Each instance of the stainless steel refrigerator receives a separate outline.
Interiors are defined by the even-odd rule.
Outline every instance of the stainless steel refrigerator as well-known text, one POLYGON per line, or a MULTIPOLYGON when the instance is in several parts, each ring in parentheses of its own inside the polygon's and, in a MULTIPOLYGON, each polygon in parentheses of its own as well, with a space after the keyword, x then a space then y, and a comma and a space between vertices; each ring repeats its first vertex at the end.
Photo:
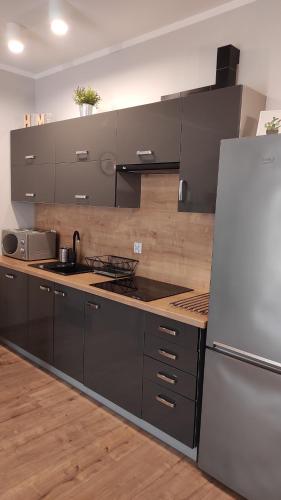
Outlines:
POLYGON ((201 469, 245 497, 252 500, 281 500, 281 136, 271 136, 223 141, 221 149, 211 284, 211 295, 207 342, 200 441, 198 462, 201 469))

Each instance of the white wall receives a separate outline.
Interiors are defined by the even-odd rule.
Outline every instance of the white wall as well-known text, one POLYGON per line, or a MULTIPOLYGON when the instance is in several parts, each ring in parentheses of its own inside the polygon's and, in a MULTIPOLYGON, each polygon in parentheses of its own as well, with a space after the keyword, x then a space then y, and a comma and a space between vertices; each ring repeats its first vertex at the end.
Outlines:
POLYGON ((0 169, 1 173, 0 190, 0 231, 4 228, 29 227, 33 225, 33 209, 30 205, 18 204, 12 205, 10 199, 10 130, 22 127, 24 113, 34 109, 34 81, 28 78, 20 76, 4 71, 0 71, 0 108, 1 112, 0 117, 0 169))
POLYGON ((55 120, 78 116, 78 110, 72 102, 72 93, 75 86, 89 84, 98 89, 103 99, 101 109, 108 110, 159 100, 161 95, 180 91, 213 83, 215 79, 216 51, 217 47, 230 43, 241 49, 241 60, 238 81, 268 95, 268 108, 281 108, 280 32, 281 4, 280 0, 257 0, 257 2, 208 20, 141 44, 43 78, 36 81, 36 95, 37 111, 51 111, 55 120))

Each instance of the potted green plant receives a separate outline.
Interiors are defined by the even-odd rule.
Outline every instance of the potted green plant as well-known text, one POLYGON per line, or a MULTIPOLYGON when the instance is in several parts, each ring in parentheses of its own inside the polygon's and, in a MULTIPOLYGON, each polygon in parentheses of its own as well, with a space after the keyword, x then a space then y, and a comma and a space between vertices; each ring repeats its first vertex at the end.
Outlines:
POLYGON ((73 96, 74 101, 79 107, 80 112, 80 116, 84 116, 91 115, 95 106, 96 108, 99 102, 100 102, 101 98, 97 91, 90 87, 82 87, 78 86, 75 90, 73 96))
POLYGON ((274 117, 273 118, 273 119, 265 124, 266 132, 267 135, 272 134, 277 134, 279 133, 279 129, 281 126, 281 119, 274 117))

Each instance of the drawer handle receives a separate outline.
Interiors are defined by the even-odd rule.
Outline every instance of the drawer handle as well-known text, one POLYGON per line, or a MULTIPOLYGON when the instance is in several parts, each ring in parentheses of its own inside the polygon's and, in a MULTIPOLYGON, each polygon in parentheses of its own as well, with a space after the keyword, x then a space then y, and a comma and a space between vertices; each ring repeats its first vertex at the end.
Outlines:
POLYGON ((177 358, 177 355, 170 352, 166 351, 162 349, 158 349, 158 353, 162 356, 169 359, 174 360, 178 359, 177 358))
POLYGON ((29 198, 33 198, 37 195, 34 193, 25 193, 25 197, 29 198))
POLYGON ((5 273, 5 276, 6 278, 11 280, 15 279, 15 275, 7 273, 6 275, 5 273))
POLYGON ((92 309, 96 310, 100 309, 100 305, 90 302, 87 302, 87 306, 92 309))
POLYGON ((160 327, 158 329, 160 333, 164 333, 172 336, 176 336, 177 335, 177 331, 173 330, 170 329, 162 326, 158 326, 160 327))
POLYGON ((79 150, 81 151, 77 151, 74 153, 78 156, 85 155, 87 156, 88 154, 88 150, 79 150))
POLYGON ((156 375, 156 377, 165 382, 170 384, 175 385, 177 383, 177 379, 173 376, 166 375, 166 374, 162 372, 158 372, 156 375))
POLYGON ((36 158, 36 156, 34 155, 26 155, 25 158, 27 160, 31 160, 36 158))
POLYGON ((156 396, 156 400, 160 403, 172 409, 174 409, 176 407, 176 403, 167 399, 161 395, 157 395, 159 396, 156 396))
POLYGON ((74 197, 76 199, 84 199, 84 200, 88 198, 88 195, 84 194, 75 194, 74 197))
POLYGON ((57 297, 58 296, 65 297, 66 295, 66 293, 58 290, 55 290, 54 293, 57 297))
POLYGON ((40 285, 40 287, 39 287, 41 291, 42 291, 50 293, 51 291, 51 289, 50 288, 46 286, 40 285))
POLYGON ((136 150, 136 155, 139 156, 149 156, 153 155, 153 151, 151 150, 138 150, 137 152, 136 150))

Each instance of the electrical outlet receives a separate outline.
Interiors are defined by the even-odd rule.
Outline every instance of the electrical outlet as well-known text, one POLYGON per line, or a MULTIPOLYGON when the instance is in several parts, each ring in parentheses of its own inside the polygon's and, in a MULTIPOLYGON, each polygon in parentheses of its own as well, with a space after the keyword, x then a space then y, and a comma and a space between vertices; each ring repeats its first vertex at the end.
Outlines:
POLYGON ((141 254, 142 252, 142 243, 140 242, 134 242, 134 253, 137 254, 141 254))

